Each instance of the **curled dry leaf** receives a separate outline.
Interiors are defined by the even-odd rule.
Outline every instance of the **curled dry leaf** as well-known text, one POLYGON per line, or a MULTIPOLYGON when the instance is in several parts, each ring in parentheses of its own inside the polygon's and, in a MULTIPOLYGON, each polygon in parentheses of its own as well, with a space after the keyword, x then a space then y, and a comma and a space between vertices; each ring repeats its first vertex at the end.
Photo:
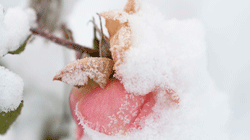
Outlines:
POLYGON ((132 45, 132 34, 130 24, 129 26, 128 15, 136 13, 140 9, 138 0, 129 0, 124 9, 124 11, 116 10, 114 10, 106 12, 101 13, 101 16, 105 18, 106 20, 106 27, 108 30, 110 38, 110 48, 112 55, 112 57, 115 63, 114 66, 114 70, 117 70, 117 66, 118 66, 123 62, 123 58, 125 53, 132 45))
POLYGON ((104 88, 106 84, 109 79, 109 77, 112 73, 113 68, 113 64, 114 64, 112 60, 108 58, 98 57, 89 57, 87 58, 81 59, 73 62, 69 64, 60 71, 58 73, 53 79, 54 80, 58 80, 66 83, 73 86, 78 87, 83 87, 87 84, 89 80, 87 79, 93 79, 93 81, 99 84, 101 88, 104 88))
POLYGON ((140 8, 139 3, 139 1, 137 0, 128 0, 127 4, 125 6, 124 11, 128 13, 129 14, 133 14, 138 12, 140 8))

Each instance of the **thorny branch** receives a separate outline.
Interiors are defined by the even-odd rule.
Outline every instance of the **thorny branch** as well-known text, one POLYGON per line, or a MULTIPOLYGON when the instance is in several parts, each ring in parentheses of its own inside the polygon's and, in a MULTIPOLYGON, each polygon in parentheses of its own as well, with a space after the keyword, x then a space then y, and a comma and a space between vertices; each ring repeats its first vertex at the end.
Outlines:
POLYGON ((30 30, 33 34, 41 36, 55 43, 65 46, 65 47, 79 51, 83 53, 86 53, 93 57, 99 57, 99 52, 100 51, 96 50, 89 48, 86 47, 73 42, 69 40, 63 39, 56 37, 49 33, 47 33, 37 28, 31 28, 30 30))

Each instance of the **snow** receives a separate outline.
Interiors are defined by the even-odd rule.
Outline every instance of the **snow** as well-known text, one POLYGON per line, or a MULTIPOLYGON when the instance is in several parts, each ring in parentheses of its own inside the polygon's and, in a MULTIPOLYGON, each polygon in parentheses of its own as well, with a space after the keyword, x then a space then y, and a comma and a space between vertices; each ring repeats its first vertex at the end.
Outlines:
POLYGON ((3 19, 4 21, 4 9, 2 5, 0 5, 0 57, 5 54, 7 53, 7 46, 6 48, 8 41, 8 35, 7 37, 8 32, 6 30, 4 26, 3 19))
MULTIPOLYGON (((30 26, 35 20, 35 16, 36 16, 33 10, 31 9, 22 10, 21 8, 17 7, 13 8, 9 8, 6 13, 2 5, 0 5, 0 39, 1 37, 0 44, 0 58, 4 55, 8 53, 10 51, 14 51, 20 47, 31 33, 30 34, 29 28, 30 30, 30 26)), ((15 110, 19 105, 21 103, 24 83, 20 77, 12 72, 11 72, 3 67, 0 67, 0 92, 1 90, 0 97, 0 110, 6 112, 15 110)))
MULTIPOLYGON (((229 139, 227 124, 230 115, 230 111, 228 101, 228 96, 224 93, 217 90, 207 70, 206 48, 204 38, 205 32, 202 24, 198 19, 178 20, 174 19, 168 20, 160 13, 158 9, 147 3, 143 2, 138 13, 134 14, 128 16, 128 21, 132 34, 132 45, 124 54, 121 63, 117 66, 116 75, 121 81, 127 91, 136 95, 144 95, 152 91, 157 91, 157 103, 153 109, 154 113, 147 117, 145 125, 142 130, 136 130, 125 136, 108 136, 93 130, 82 124, 87 134, 86 139, 90 137, 93 139, 106 139, 110 140, 115 139, 127 140, 142 139, 156 139, 163 140, 167 139, 174 140, 191 140, 195 139, 210 140, 212 139, 225 140, 229 139), (172 89, 180 99, 180 104, 171 103, 169 96, 165 90, 172 89)), ((115 47, 123 47, 122 43, 115 47)))
MULTIPOLYGON (((42 139, 48 132, 43 131, 48 127, 48 123, 51 128, 50 132, 56 134, 62 130, 66 129, 65 132, 70 133, 70 136, 74 136, 74 127, 61 125, 67 123, 63 121, 64 111, 66 110, 69 116, 71 115, 69 109, 68 100, 68 96, 70 92, 71 88, 67 85, 61 82, 52 81, 54 75, 69 62, 64 63, 64 55, 68 56, 72 55, 73 57, 74 52, 69 53, 70 50, 65 50, 66 53, 64 54, 64 48, 56 44, 52 43, 45 42, 43 38, 38 37, 32 42, 27 45, 25 51, 19 55, 7 55, 0 60, 5 66, 22 77, 25 84, 23 96, 24 104, 21 115, 17 119, 14 126, 13 124, 8 131, 5 136, 0 136, 0 139, 9 140, 14 140, 18 139, 22 140, 29 139, 42 139)), ((75 125, 72 119, 71 124, 75 125)), ((74 139, 73 137, 68 139, 74 139)))
POLYGON ((0 57, 1 57, 10 51, 14 51, 18 49, 24 42, 31 33, 29 30, 32 24, 34 24, 36 17, 34 10, 30 9, 26 9, 24 10, 19 7, 9 8, 4 14, 3 7, 4 6, 0 6, 0 30, 1 34, 0 53, 0 57))
POLYGON ((164 20, 164 16, 156 9, 149 5, 142 5, 139 12, 129 17, 129 22, 132 32, 132 45, 126 53, 123 63, 118 66, 116 73, 118 77, 121 77, 121 80, 128 92, 134 93, 140 95, 144 95, 152 91, 158 86, 162 89, 166 89, 170 88, 175 90, 178 89, 185 89, 192 80, 188 79, 191 75, 193 69, 196 69, 191 65, 205 53, 204 33, 202 25, 198 20, 193 19, 180 21, 175 19, 171 20, 164 20))
MULTIPOLYGON (((174 136, 170 136, 170 132, 173 132, 178 135, 181 134, 180 137, 184 135, 184 133, 188 135, 187 133, 199 136, 203 134, 208 137, 203 139, 227 139, 224 137, 217 137, 220 132, 220 136, 226 135, 226 131, 216 126, 220 126, 224 125, 227 120, 228 108, 227 99, 227 95, 223 93, 216 91, 212 91, 211 89, 214 89, 213 85, 209 79, 209 75, 207 73, 206 66, 207 64, 206 59, 202 58, 203 59, 197 60, 201 62, 199 63, 197 62, 196 68, 193 73, 197 75, 192 77, 190 80, 196 86, 192 86, 193 89, 198 87, 202 87, 195 90, 190 90, 187 92, 178 92, 182 93, 184 101, 181 101, 182 109, 177 110, 169 109, 169 112, 164 111, 161 115, 162 116, 172 115, 170 121, 172 119, 173 123, 171 123, 171 128, 169 125, 169 133, 164 135, 165 137, 169 136, 169 140, 174 136), (202 110, 208 114, 207 117, 203 117, 203 120, 207 120, 202 122, 202 118, 198 118, 197 123, 194 115, 202 116, 202 112, 198 113, 202 110), (173 121, 173 116, 177 117, 173 113, 178 114, 178 113, 183 114, 174 120, 173 121), (184 122, 188 123, 187 119, 188 117, 192 120, 188 127, 184 122), (201 133, 201 131, 204 125, 206 125, 205 130, 207 132, 201 133), (211 83, 211 86, 210 91, 207 91, 207 89, 211 83), (196 124, 194 128, 192 128, 192 124, 196 124), (185 121, 180 121, 181 119, 185 119, 185 121), (193 106, 198 107, 199 108, 193 108, 193 106), (176 127, 172 126, 176 124, 176 127), (184 129, 181 129, 183 125, 184 129), (225 111, 225 113, 222 112, 225 111)), ((213 43, 214 48, 221 48, 221 51, 215 54, 219 57, 209 58, 215 60, 213 61, 222 64, 217 66, 230 65, 230 67, 228 68, 221 69, 221 74, 218 69, 214 68, 214 66, 210 61, 210 65, 212 64, 212 69, 213 73, 220 74, 214 77, 218 77, 216 81, 221 80, 223 84, 228 85, 227 82, 235 80, 225 80, 226 78, 220 76, 223 75, 230 74, 233 78, 239 67, 238 65, 243 66, 245 61, 249 60, 248 53, 245 49, 241 48, 240 51, 247 54, 243 55, 246 56, 243 61, 242 53, 235 54, 235 50, 239 51, 238 47, 241 45, 239 42, 235 42, 233 37, 228 36, 233 35, 229 32, 232 28, 235 29, 242 28, 241 32, 245 32, 248 30, 245 30, 248 26, 247 22, 244 22, 245 27, 243 28, 239 25, 233 27, 228 27, 222 35, 218 34, 222 32, 217 29, 219 28, 214 28, 214 33, 211 33, 209 43, 213 43), (225 46, 229 47, 223 43, 229 42, 233 40, 236 49, 232 49, 233 45, 230 49, 234 57, 236 54, 236 58, 229 55, 223 59, 225 61, 220 62, 221 56, 225 56, 225 46), (229 73, 232 67, 234 67, 235 73, 229 73), (225 58, 230 58, 229 60, 232 60, 229 64, 225 62, 230 62, 225 58), (224 38, 222 37, 227 37, 223 40, 220 40, 224 38)), ((52 56, 59 50, 54 50, 54 52, 49 55, 48 53, 49 51, 44 48, 44 52, 33 54, 39 46, 32 44, 34 45, 29 47, 34 49, 32 53, 30 50, 30 54, 34 55, 29 58, 23 56, 24 61, 19 60, 19 58, 14 59, 13 61, 19 61, 26 64, 25 70, 21 70, 28 79, 32 77, 37 77, 32 80, 26 80, 34 90, 29 94, 36 94, 42 99, 44 98, 39 96, 45 92, 51 91, 51 94, 61 92, 62 87, 55 86, 52 82, 48 82, 49 77, 54 76, 51 74, 45 76, 41 70, 45 68, 45 67, 49 65, 50 70, 47 72, 51 73, 55 72, 62 68, 62 65, 58 66, 59 65, 56 61, 50 62, 55 59, 52 58, 48 59, 42 55, 46 55, 52 56), (35 61, 34 57, 39 57, 40 61, 38 62, 43 62, 44 65, 41 66, 41 63, 33 62, 35 61), (30 76, 30 72, 26 72, 30 68, 32 76, 30 76), (33 87, 33 83, 37 83, 37 86, 33 87), (37 89, 42 92, 37 93, 37 89), (31 65, 30 61, 33 63, 31 65), (57 64, 56 67, 54 64, 57 64), (41 55, 44 57, 40 57, 41 55)), ((92 43, 90 38, 92 38, 92 26, 88 26, 88 30, 86 25, 88 20, 92 19, 92 17, 98 10, 102 11, 103 9, 108 10, 108 8, 118 8, 121 1, 114 2, 109 4, 110 0, 105 0, 100 2, 94 1, 86 1, 82 0, 80 4, 78 4, 74 11, 73 16, 71 21, 70 19, 72 29, 77 42, 81 42, 81 44, 87 44, 82 42, 88 42, 92 43), (94 8, 92 6, 98 4, 94 8), (92 10, 92 14, 88 11, 92 10), (108 6, 103 6, 104 4, 108 6)), ((209 22, 207 24, 211 25, 211 22, 215 26, 228 24, 233 22, 227 22, 227 23, 217 14, 225 10, 220 8, 222 7, 217 5, 218 10, 212 14, 215 14, 211 16, 211 6, 204 10, 209 13, 206 16, 209 22), (216 17, 222 21, 224 22, 218 22, 214 17, 216 17)), ((163 14, 171 15, 172 17, 176 17, 176 13, 180 13, 185 15, 187 10, 183 8, 184 3, 180 4, 182 8, 178 8, 178 3, 173 1, 174 2, 168 2, 169 5, 161 4, 162 8, 170 10, 163 14), (165 8, 169 6, 171 8, 165 8), (172 12, 171 10, 172 7, 172 12)), ((238 91, 239 87, 235 87, 234 87, 236 83, 244 83, 244 81, 238 81, 233 83, 233 85, 226 89, 232 92, 238 93, 234 96, 240 99, 238 105, 242 102, 241 98, 237 95, 245 93, 250 90, 243 90, 244 87, 250 87, 246 84, 242 89, 242 86, 240 87, 242 91, 238 91), (235 91, 231 91, 234 89, 235 88, 235 91)), ((113 137, 111 138, 103 134, 101 134, 87 128, 86 129, 86 139, 97 139, 101 137, 103 139, 107 137, 110 139, 117 139, 117 137, 113 137)), ((146 127, 143 131, 149 133, 142 138, 146 137, 156 139, 159 137, 159 133, 155 131, 150 132, 149 130, 152 130, 153 127, 157 128, 162 126, 158 123, 151 128, 146 127)), ((246 105, 244 106, 236 107, 235 106, 235 110, 245 112, 249 112, 246 105)), ((242 127, 235 127, 237 128, 232 130, 235 134, 238 128, 243 129, 246 123, 249 119, 246 116, 242 123, 242 127)), ((15 131, 20 133, 18 136, 24 135, 25 133, 21 134, 22 132, 21 131, 27 123, 25 122, 15 131)), ((199 13, 199 8, 204 6, 203 5, 192 7, 192 5, 188 8, 192 9, 196 9, 194 11, 202 15, 202 13, 199 13)), ((236 10, 232 7, 231 7, 225 11, 225 13, 232 12, 232 13, 236 10)), ((247 39, 243 40, 241 36, 239 40, 245 46, 247 43, 247 39)), ((182 23, 186 26, 185 22, 176 20, 171 22, 174 26, 174 23, 182 23)), ((239 136, 246 136, 243 138, 250 138, 247 135, 248 130, 244 130, 245 134, 239 136)), ((25 129, 27 132, 31 132, 28 130, 33 130, 35 129, 31 126, 25 129)), ((20 66, 12 63, 12 67, 15 67, 16 69, 20 69, 20 66)), ((245 77, 250 72, 246 71, 240 77, 245 77)), ((194 23, 200 24, 199 21, 188 20, 194 23)), ((222 6, 225 5, 225 0, 220 2, 222 6)), ((235 24, 235 21, 239 21, 243 23, 244 20, 237 20, 233 19, 235 24)), ((166 127, 163 127, 162 132, 165 133, 166 127)), ((37 131, 32 134, 34 135, 41 133, 37 131)), ((248 35, 240 33, 240 35, 244 35, 245 38, 248 35)), ((160 95, 158 97, 164 97, 164 93, 160 95)), ((35 102, 25 106, 32 106, 35 102)), ((28 111, 28 108, 26 113, 35 114, 28 111)), ((136 87, 130 89, 136 91, 136 87)), ((38 110, 34 108, 34 112, 38 112, 38 110)), ((185 84, 180 86, 184 89, 185 84)), ((148 121, 149 124, 153 124, 153 122, 148 121)), ((228 16, 228 18, 232 19, 232 16, 228 16)), ((42 44, 42 42, 37 42, 37 44, 42 44)), ((243 5, 247 7, 248 3, 243 5)), ((187 2, 181 1, 185 3, 185 7, 187 2)), ((205 57, 205 53, 201 55, 205 57)), ((52 106, 47 108, 52 109, 52 106)), ((36 115, 35 118, 39 121, 36 115)), ((236 2, 234 5, 240 3, 236 2)), ((41 104, 41 111, 43 108, 41 104)), ((55 113, 52 111, 48 113, 55 113)), ((223 17, 227 16, 226 13, 223 17)), ((45 99, 43 104, 46 103, 45 99)), ((57 56, 57 59, 61 58, 57 56)), ((30 101, 34 99, 30 98, 30 101)), ((163 122, 161 119, 159 122, 163 122)), ((17 134, 13 133, 13 136, 17 134)), ((178 29, 177 27, 173 29, 178 29)), ((36 124, 35 122, 31 124, 36 124)), ((54 106, 59 104, 55 104, 54 106)), ((27 118, 29 117, 27 114, 27 118)), ((245 0, 248 2, 250 1, 245 0)), ((155 24, 158 25, 159 23, 155 24)), ((146 91, 143 92, 146 93, 146 91)), ((238 14, 241 15, 243 14, 238 14)), ((168 18, 170 17, 165 17, 168 18)), ((241 19, 243 18, 238 18, 241 19)), ((1 42, 2 44, 2 39, 1 42)), ((175 52, 170 52, 173 53, 175 52)), ((58 82, 53 82, 56 83, 58 82)), ((246 95, 248 94, 243 94, 246 95)), ((234 126, 236 125, 231 125, 234 126)), ((125 136, 120 136, 123 137, 125 136)))
POLYGON ((16 74, 1 66, 0 67, 0 105, 0 112, 4 111, 5 112, 12 111, 16 109, 19 105, 21 102, 23 95, 23 88, 24 84, 22 79, 16 74))

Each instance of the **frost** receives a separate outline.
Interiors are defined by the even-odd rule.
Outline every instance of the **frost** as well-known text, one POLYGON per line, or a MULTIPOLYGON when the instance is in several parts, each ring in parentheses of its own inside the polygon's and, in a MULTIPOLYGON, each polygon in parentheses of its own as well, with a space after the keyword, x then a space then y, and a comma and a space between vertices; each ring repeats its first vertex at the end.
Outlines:
POLYGON ((12 111, 14 110, 18 107, 21 102, 22 98, 23 88, 24 84, 22 79, 16 74, 3 67, 0 66, 0 112, 4 111, 5 112, 12 111))
POLYGON ((85 85, 88 81, 88 75, 85 73, 87 72, 85 72, 80 69, 77 69, 75 70, 71 73, 66 73, 62 74, 62 82, 64 82, 68 84, 73 86, 78 85, 85 85))
POLYGON ((80 59, 69 64, 64 68, 60 71, 58 73, 53 79, 54 80, 59 80, 73 86, 80 87, 81 87, 87 84, 88 82, 88 78, 92 79, 97 83, 101 86, 100 87, 104 88, 112 72, 113 65, 113 61, 111 59, 105 58, 90 57, 86 58, 80 59))
POLYGON ((19 7, 11 8, 8 9, 6 13, 4 13, 4 11, 3 6, 0 6, 0 39, 1 37, 0 46, 0 57, 1 57, 6 54, 10 51, 14 51, 16 50, 24 43, 27 38, 31 33, 29 30, 31 26, 34 22, 36 18, 36 16, 34 10, 30 9, 26 9, 24 10, 19 7))

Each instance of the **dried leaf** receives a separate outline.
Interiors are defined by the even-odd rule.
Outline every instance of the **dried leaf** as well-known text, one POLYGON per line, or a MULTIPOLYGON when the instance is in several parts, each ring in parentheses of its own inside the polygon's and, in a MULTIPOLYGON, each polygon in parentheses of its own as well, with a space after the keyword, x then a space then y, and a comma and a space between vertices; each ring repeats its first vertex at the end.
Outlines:
POLYGON ((128 23, 128 14, 126 12, 118 10, 112 10, 110 11, 101 13, 100 15, 106 19, 106 26, 108 30, 110 38, 112 38, 122 26, 124 26, 125 23, 128 23))
POLYGON ((54 80, 58 80, 66 83, 73 86, 78 87, 82 87, 88 83, 88 79, 90 78, 91 79, 100 85, 101 88, 104 88, 106 84, 109 79, 109 77, 112 73, 113 69, 113 64, 114 64, 112 60, 108 58, 100 57, 89 57, 87 58, 81 59, 73 62, 68 65, 61 70, 53 79, 54 80))
POLYGON ((109 32, 110 38, 110 49, 112 56, 113 59, 115 63, 114 68, 114 70, 117 70, 117 66, 121 63, 123 62, 123 58, 125 51, 129 49, 132 44, 131 28, 130 27, 128 23, 127 16, 128 14, 124 12, 116 11, 109 11, 111 12, 106 12, 101 14, 106 20, 106 26, 109 32))
POLYGON ((125 6, 124 11, 128 13, 129 14, 133 14, 138 12, 140 8, 139 1, 137 0, 128 0, 127 4, 125 6))
MULTIPOLYGON (((106 12, 101 13, 101 16, 105 18, 106 20, 106 27, 108 30, 110 37, 110 48, 112 56, 113 59, 115 63, 114 66, 114 70, 118 70, 118 67, 123 61, 125 53, 132 45, 132 33, 131 28, 129 24, 128 16, 135 13, 139 11, 140 8, 138 0, 128 0, 128 2, 125 7, 124 11, 114 10, 106 12)), ((116 74, 117 78, 122 78, 117 74, 116 74)))

